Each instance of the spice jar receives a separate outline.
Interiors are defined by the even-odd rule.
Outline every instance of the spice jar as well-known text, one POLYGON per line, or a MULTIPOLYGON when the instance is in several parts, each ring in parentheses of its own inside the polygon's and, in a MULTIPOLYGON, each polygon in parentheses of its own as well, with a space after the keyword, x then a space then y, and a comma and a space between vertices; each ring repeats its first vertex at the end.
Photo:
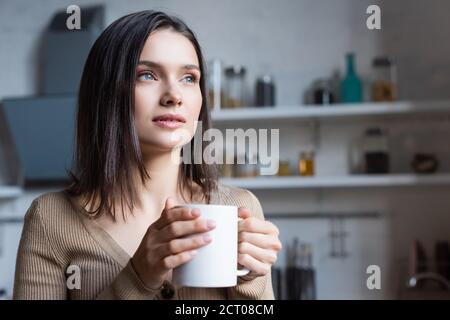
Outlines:
POLYGON ((214 59, 208 62, 207 90, 208 94, 208 104, 211 110, 215 110, 219 111, 224 102, 224 95, 222 87, 223 78, 223 74, 222 63, 220 59, 214 59))
POLYGON ((334 95, 331 88, 331 84, 329 80, 323 79, 319 79, 313 83, 313 100, 314 104, 319 105, 325 105, 334 103, 335 101, 334 95))
POLYGON ((365 163, 365 169, 366 173, 371 174, 383 174, 389 172, 389 160, 388 145, 387 138, 385 132, 379 128, 375 127, 376 128, 370 128, 366 130, 365 135, 363 139, 363 147, 365 163))
POLYGON ((236 177, 254 177, 258 175, 258 158, 256 153, 245 153, 235 157, 235 168, 234 172, 236 177), (240 163, 239 164, 238 159, 242 159, 243 156, 245 160, 244 163, 240 163))
POLYGON ((314 152, 312 151, 302 151, 300 154, 299 165, 298 163, 300 177, 301 176, 314 176, 315 172, 314 159, 314 152))
POLYGON ((396 67, 393 62, 387 57, 376 57, 373 61, 373 73, 372 96, 373 101, 377 102, 386 101, 393 101, 397 99, 396 84, 396 67))
POLYGON ((233 159, 231 158, 227 155, 223 164, 220 165, 220 172, 222 177, 233 177, 234 173, 234 170, 233 159))
POLYGON ((245 92, 246 86, 245 82, 246 70, 243 66, 235 65, 237 66, 232 66, 225 69, 226 83, 226 90, 224 107, 229 108, 234 108, 243 107, 245 104, 245 100, 246 94, 245 92))
POLYGON ((279 162, 279 166, 277 174, 279 176, 289 176, 290 174, 289 161, 285 160, 280 160, 279 162))

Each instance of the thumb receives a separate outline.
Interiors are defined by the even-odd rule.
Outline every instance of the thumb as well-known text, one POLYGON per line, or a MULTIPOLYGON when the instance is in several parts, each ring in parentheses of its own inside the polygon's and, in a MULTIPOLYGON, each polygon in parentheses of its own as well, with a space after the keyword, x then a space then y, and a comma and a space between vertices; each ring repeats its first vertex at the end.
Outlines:
POLYGON ((166 200, 165 203, 164 209, 167 210, 172 208, 173 206, 174 208, 175 203, 173 198, 169 196, 166 200))
POLYGON ((249 210, 247 208, 243 207, 239 207, 238 210, 238 216, 243 219, 245 219, 251 216, 251 214, 249 210))
POLYGON ((154 229, 160 230, 161 229, 169 223, 167 217, 167 210, 172 209, 170 208, 174 207, 174 202, 173 198, 169 197, 167 197, 165 201, 164 207, 161 213, 161 215, 149 228, 149 230, 154 229))

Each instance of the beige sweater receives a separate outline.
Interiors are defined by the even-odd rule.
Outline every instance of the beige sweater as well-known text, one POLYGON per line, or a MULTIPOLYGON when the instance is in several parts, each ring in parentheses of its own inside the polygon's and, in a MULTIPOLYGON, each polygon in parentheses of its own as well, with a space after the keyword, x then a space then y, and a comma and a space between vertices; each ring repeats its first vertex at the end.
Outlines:
MULTIPOLYGON (((274 299, 270 271, 266 276, 256 277, 247 275, 239 278, 236 287, 220 288, 201 288, 177 287, 166 281, 162 290, 155 290, 145 287, 131 266, 129 254, 116 243, 111 236, 89 218, 78 204, 64 192, 60 191, 45 194, 35 199, 26 214, 17 257, 13 298, 18 299, 274 299), (67 269, 70 265, 79 266, 80 282, 80 289, 74 288, 73 276, 75 270, 67 269)), ((212 196, 212 203, 247 207, 254 216, 264 219, 262 208, 258 200, 250 191, 220 184, 218 193, 212 196)))

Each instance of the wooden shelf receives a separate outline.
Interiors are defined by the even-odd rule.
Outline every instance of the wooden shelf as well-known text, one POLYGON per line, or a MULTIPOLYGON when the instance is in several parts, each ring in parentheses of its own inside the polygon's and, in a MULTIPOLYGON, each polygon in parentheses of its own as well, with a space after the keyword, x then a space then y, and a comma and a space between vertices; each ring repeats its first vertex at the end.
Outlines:
POLYGON ((220 178, 221 183, 233 186, 255 190, 274 189, 321 188, 348 188, 371 187, 399 187, 422 186, 450 186, 450 174, 417 175, 411 174, 391 174, 387 175, 360 175, 311 177, 289 176, 285 177, 271 176, 263 176, 252 178, 220 178))
POLYGON ((450 116, 450 101, 445 100, 443 101, 406 101, 379 103, 338 104, 325 106, 309 105, 286 106, 266 107, 248 107, 237 109, 226 109, 210 112, 214 123, 242 121, 293 120, 330 119, 352 117, 386 116, 401 115, 426 114, 448 113, 450 116))
POLYGON ((4 199, 17 197, 19 196, 23 193, 23 189, 17 186, 4 186, 0 185, 0 199, 4 199))

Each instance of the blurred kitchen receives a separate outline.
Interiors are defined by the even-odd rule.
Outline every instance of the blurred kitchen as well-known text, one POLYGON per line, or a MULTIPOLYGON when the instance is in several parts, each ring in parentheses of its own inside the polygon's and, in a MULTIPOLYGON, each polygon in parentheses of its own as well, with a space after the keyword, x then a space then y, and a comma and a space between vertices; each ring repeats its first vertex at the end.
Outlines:
POLYGON ((72 157, 76 93, 80 74, 89 49, 103 28, 117 18, 130 12, 148 9, 159 9, 182 17, 197 35, 208 63, 208 86, 213 122, 217 128, 278 128, 280 136, 280 160, 277 176, 261 176, 257 154, 246 153, 247 165, 222 165, 222 182, 251 190, 261 201, 266 217, 279 227, 283 248, 272 272, 274 289, 277 299, 367 299, 450 298, 450 152, 448 140, 450 136, 450 1, 405 0, 391 1, 361 0, 324 0, 140 1, 118 1, 2 0, 0 7, 0 298, 11 298, 17 248, 25 212, 34 198, 43 193, 64 188, 72 157), (69 5, 81 7, 81 30, 66 30, 65 25, 69 5), (381 29, 373 28, 378 12, 381 29))

